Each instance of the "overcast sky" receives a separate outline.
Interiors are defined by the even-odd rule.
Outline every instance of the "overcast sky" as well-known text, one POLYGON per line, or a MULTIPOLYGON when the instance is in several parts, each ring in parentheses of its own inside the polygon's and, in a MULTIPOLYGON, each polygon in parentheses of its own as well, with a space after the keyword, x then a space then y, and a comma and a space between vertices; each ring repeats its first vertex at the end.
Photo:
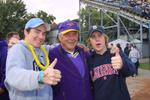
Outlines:
POLYGON ((48 13, 49 14, 51 14, 56 17, 56 23, 62 22, 68 19, 72 20, 73 19, 78 18, 78 15, 77 14, 79 10, 79 0, 23 0, 26 5, 27 12, 35 13, 39 11, 40 10, 42 10, 48 13))

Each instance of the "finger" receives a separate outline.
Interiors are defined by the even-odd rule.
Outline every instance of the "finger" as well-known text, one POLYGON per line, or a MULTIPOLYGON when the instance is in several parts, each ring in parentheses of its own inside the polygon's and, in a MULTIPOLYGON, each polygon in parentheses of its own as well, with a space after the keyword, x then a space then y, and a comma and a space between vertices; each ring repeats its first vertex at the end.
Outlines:
POLYGON ((51 81, 56 82, 60 82, 61 79, 59 78, 54 78, 52 79, 51 80, 51 81))
POLYGON ((116 47, 115 50, 115 56, 121 55, 119 53, 120 51, 118 47, 116 47))
POLYGON ((57 62, 57 58, 55 58, 53 62, 50 64, 49 68, 54 68, 54 66, 55 66, 57 62))
POLYGON ((57 74, 54 70, 53 72, 47 74, 46 77, 53 78, 61 78, 61 74, 57 72, 57 74))
POLYGON ((55 74, 54 78, 59 79, 61 79, 61 75, 59 74, 55 74))
POLYGON ((112 67, 116 70, 117 70, 121 69, 121 66, 117 65, 112 67))
POLYGON ((59 70, 55 69, 54 71, 56 74, 60 74, 61 76, 61 72, 59 70))
POLYGON ((120 65, 120 63, 113 63, 112 66, 116 66, 120 65))
POLYGON ((59 78, 61 78, 61 73, 59 72, 54 72, 54 74, 50 75, 50 77, 59 78))
POLYGON ((46 78, 49 79, 46 81, 50 81, 48 82, 52 84, 50 85, 58 84, 56 83, 60 82, 61 79, 59 78, 51 77, 46 78))
POLYGON ((115 59, 110 61, 112 62, 110 63, 121 63, 121 60, 119 59, 115 59))

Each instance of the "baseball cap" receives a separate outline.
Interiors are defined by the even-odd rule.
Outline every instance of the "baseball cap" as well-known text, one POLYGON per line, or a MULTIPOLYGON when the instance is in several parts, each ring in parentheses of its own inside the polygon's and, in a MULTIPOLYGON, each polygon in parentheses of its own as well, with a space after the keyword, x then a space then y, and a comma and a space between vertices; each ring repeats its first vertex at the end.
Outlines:
POLYGON ((102 34, 105 34, 104 28, 101 26, 95 26, 97 25, 93 26, 90 28, 89 34, 89 38, 91 36, 93 32, 98 32, 102 34))
POLYGON ((35 28, 43 24, 43 26, 44 24, 48 32, 50 29, 50 25, 49 24, 44 22, 42 19, 38 18, 32 18, 26 23, 25 28, 26 29, 32 28, 30 29, 35 28))
POLYGON ((77 22, 73 21, 66 21, 64 22, 59 24, 58 30, 59 28, 59 33, 64 35, 65 34, 71 31, 79 32, 79 27, 77 22))

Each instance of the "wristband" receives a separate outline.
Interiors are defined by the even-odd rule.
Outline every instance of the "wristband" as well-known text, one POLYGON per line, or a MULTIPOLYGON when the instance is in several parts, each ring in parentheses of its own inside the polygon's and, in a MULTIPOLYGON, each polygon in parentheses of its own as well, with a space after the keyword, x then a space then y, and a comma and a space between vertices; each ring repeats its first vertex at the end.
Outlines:
POLYGON ((43 83, 43 71, 40 71, 39 74, 39 82, 42 83, 43 83))

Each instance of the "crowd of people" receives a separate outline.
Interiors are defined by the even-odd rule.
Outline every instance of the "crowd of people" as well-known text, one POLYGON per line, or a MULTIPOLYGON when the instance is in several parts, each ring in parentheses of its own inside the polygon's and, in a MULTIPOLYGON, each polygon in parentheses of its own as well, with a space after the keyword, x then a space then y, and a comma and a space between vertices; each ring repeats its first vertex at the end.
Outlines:
POLYGON ((118 99, 127 100, 131 100, 129 94, 125 81, 126 77, 132 76, 135 72, 135 67, 133 62, 128 58, 133 56, 132 55, 126 56, 121 50, 117 48, 112 48, 115 50, 111 50, 108 46, 109 39, 103 28, 99 26, 92 26, 89 32, 87 43, 88 47, 84 46, 78 46, 79 26, 77 22, 73 21, 66 21, 59 24, 58 28, 59 32, 58 36, 59 44, 52 48, 49 44, 44 45, 46 34, 49 28, 43 20, 39 18, 31 18, 26 24, 24 30, 24 39, 20 40, 19 34, 16 32, 10 32, 7 36, 6 40, 1 40, 0 44, 2 43, 0 50, 0 68, 1 66, 0 77, 0 99, 3 100, 67 100, 114 100, 118 99), (9 93, 9 98, 7 97, 9 93), (7 95, 6 97, 5 92, 7 95))
POLYGON ((150 1, 146 0, 90 0, 93 1, 100 2, 105 4, 106 2, 107 5, 111 5, 117 7, 121 8, 120 9, 125 11, 128 12, 133 13, 131 14, 136 15, 143 18, 148 19, 150 18, 150 1))

